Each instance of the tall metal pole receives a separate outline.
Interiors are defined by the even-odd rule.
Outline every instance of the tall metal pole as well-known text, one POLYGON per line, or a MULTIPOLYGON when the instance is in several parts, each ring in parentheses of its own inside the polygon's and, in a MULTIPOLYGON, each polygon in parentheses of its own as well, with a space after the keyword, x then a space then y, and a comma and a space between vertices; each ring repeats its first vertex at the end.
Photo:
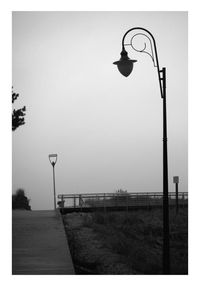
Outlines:
POLYGON ((169 234, 169 216, 168 195, 168 165, 167 144, 167 120, 166 99, 166 68, 162 68, 163 94, 163 144, 163 270, 164 274, 169 274, 170 272, 170 253, 169 234))
POLYGON ((53 182, 54 196, 54 210, 56 210, 56 197, 55 184, 55 165, 56 164, 52 163, 53 169, 53 182))

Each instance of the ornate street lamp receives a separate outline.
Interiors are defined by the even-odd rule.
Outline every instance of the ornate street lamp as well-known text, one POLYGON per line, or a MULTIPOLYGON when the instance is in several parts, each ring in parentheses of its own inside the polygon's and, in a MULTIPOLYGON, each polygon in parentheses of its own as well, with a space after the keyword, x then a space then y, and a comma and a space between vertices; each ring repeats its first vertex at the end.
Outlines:
POLYGON ((57 161, 57 154, 50 154, 49 156, 49 160, 53 168, 53 181, 54 197, 54 210, 56 210, 56 198, 55 183, 55 165, 57 161))
POLYGON ((122 49, 121 56, 120 60, 113 63, 113 64, 117 65, 118 69, 123 76, 128 77, 132 71, 134 63, 138 61, 132 60, 128 57, 128 53, 125 49, 125 46, 129 46, 133 48, 136 52, 142 52, 148 54, 152 59, 154 65, 157 69, 159 83, 160 87, 160 91, 163 104, 163 270, 164 274, 170 274, 170 256, 169 233, 169 219, 168 196, 168 166, 167 143, 167 123, 166 100, 166 69, 165 67, 160 70, 155 39, 151 33, 147 30, 143 28, 139 27, 135 27, 128 30, 124 35, 122 39, 122 49), (150 44, 150 52, 146 48, 147 46, 145 41, 143 49, 136 49, 133 44, 134 37, 139 36, 143 36, 147 39, 150 44), (133 31, 135 32, 130 40, 130 42, 125 44, 125 39, 128 33, 133 31))

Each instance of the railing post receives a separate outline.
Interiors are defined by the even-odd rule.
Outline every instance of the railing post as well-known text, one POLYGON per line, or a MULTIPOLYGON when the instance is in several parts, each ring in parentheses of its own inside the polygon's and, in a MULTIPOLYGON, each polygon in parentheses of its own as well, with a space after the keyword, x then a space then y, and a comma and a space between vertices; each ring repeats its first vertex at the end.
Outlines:
POLYGON ((104 195, 103 203, 104 209, 104 214, 106 212, 105 201, 105 192, 104 195))
POLYGON ((81 206, 81 212, 82 210, 82 197, 83 196, 79 195, 79 206, 81 206))
POLYGON ((185 208, 185 204, 184 199, 185 201, 184 192, 182 195, 182 204, 183 208, 185 208))
POLYGON ((63 214, 64 202, 63 196, 62 194, 61 201, 61 211, 63 214))
POLYGON ((148 194, 148 208, 150 211, 150 201, 151 197, 150 199, 150 194, 148 194))
POLYGON ((128 194, 126 194, 126 210, 128 214, 128 194))

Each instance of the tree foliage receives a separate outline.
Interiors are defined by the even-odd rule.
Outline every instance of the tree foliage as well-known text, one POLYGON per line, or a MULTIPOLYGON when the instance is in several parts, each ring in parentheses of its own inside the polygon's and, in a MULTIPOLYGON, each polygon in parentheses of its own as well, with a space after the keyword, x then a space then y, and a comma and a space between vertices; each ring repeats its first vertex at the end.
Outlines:
POLYGON ((22 209, 31 210, 31 206, 29 205, 30 199, 28 199, 25 195, 25 193, 23 189, 18 189, 15 194, 12 195, 12 209, 22 209))
MULTIPOLYGON (((14 109, 12 113, 12 131, 14 131, 20 126, 24 124, 25 124, 25 118, 24 120, 26 108, 25 106, 22 108, 18 109, 14 109)), ((14 103, 14 102, 19 96, 20 95, 12 91, 12 103, 14 103)))
POLYGON ((116 193, 114 198, 116 199, 114 200, 121 200, 119 201, 123 200, 126 200, 128 196, 129 197, 130 196, 128 192, 126 191, 128 190, 119 189, 115 191, 117 192, 116 193))
POLYGON ((119 195, 127 195, 128 191, 127 193, 127 190, 119 189, 117 191, 116 189, 116 194, 119 195))

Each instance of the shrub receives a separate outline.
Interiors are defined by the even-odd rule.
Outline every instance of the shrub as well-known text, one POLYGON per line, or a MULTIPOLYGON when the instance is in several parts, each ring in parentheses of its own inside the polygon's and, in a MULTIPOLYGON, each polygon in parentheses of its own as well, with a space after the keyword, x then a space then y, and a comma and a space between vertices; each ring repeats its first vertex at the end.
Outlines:
POLYGON ((12 209, 22 209, 31 210, 31 208, 29 204, 30 200, 25 196, 25 193, 23 189, 18 189, 14 195, 12 195, 12 209))

